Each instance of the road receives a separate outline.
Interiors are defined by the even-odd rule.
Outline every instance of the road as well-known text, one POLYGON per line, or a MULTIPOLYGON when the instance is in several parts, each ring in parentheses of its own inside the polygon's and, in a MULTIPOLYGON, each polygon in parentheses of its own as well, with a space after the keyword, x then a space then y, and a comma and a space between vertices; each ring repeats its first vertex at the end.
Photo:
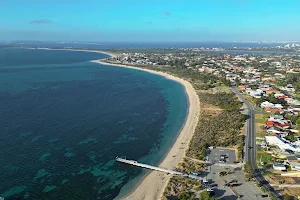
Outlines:
POLYGON ((246 135, 245 150, 245 160, 250 162, 251 166, 252 164, 253 169, 255 169, 257 168, 256 163, 256 147, 255 128, 255 112, 253 107, 236 88, 233 87, 232 90, 247 107, 248 109, 248 118, 246 122, 247 136, 246 135))
POLYGON ((255 119, 255 112, 253 107, 235 87, 231 87, 232 90, 238 97, 248 108, 248 117, 246 123, 246 128, 247 132, 245 144, 245 161, 249 161, 254 171, 254 176, 255 180, 267 190, 269 191, 272 196, 282 200, 282 196, 276 191, 274 189, 265 179, 258 168, 257 169, 256 156, 256 140, 255 119))

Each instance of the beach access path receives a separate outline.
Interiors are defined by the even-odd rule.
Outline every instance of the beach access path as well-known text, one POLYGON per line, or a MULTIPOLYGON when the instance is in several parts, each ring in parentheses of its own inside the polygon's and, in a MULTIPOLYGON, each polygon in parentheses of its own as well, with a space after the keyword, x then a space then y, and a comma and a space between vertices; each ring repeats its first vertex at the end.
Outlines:
MULTIPOLYGON (((91 62, 107 65, 145 71, 150 73, 159 75, 171 80, 175 81, 183 85, 189 102, 188 113, 186 120, 182 129, 177 139, 172 147, 163 160, 160 164, 159 167, 171 169, 177 166, 178 163, 185 157, 185 153, 188 148, 191 139, 195 131, 199 118, 200 106, 200 102, 197 94, 191 83, 187 81, 169 74, 157 71, 146 69, 130 66, 119 64, 114 64, 108 63, 102 60, 95 60, 91 62)), ((163 174, 162 172, 152 171, 145 177, 142 180, 132 192, 126 197, 118 197, 115 199, 138 200, 142 199, 145 200, 154 200, 158 199, 162 196, 165 189, 171 176, 163 174)))

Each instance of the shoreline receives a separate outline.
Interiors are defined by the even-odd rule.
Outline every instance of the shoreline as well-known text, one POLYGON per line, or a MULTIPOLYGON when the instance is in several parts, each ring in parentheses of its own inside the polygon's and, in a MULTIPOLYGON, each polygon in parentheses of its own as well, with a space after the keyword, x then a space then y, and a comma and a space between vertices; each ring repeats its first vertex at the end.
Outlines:
MULTIPOLYGON (((200 103, 198 96, 196 92, 191 83, 180 78, 173 76, 169 74, 153 70, 145 69, 137 67, 120 64, 115 64, 104 62, 103 59, 90 61, 92 62, 106 65, 144 71, 150 73, 162 76, 166 78, 177 82, 183 85, 188 99, 188 112, 184 124, 181 129, 175 142, 168 152, 159 165, 159 167, 167 168, 171 169, 177 166, 180 161, 185 157, 185 153, 194 134, 199 119, 200 103), (174 157, 172 156, 177 155, 174 157)), ((152 171, 147 175, 145 176, 137 186, 137 187, 130 191, 128 195, 124 197, 117 196, 116 199, 135 200, 140 199, 149 200, 153 200, 160 199, 171 177, 170 175, 167 175, 161 172, 152 171)), ((105 52, 101 52, 105 54, 105 52)))

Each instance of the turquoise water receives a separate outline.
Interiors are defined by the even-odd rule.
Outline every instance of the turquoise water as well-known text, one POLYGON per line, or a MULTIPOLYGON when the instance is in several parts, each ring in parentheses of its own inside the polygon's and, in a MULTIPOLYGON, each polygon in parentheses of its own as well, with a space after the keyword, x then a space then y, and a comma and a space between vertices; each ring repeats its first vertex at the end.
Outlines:
POLYGON ((153 164, 158 164, 173 144, 185 119, 188 105, 183 86, 175 82, 162 77, 141 71, 108 66, 92 63, 87 61, 108 57, 102 54, 82 52, 12 49, 0 49, 0 161, 1 165, 0 184, 0 196, 10 199, 112 199, 116 197, 123 187, 122 193, 131 190, 137 178, 144 174, 145 170, 115 162, 115 156, 123 156, 143 162, 153 164))

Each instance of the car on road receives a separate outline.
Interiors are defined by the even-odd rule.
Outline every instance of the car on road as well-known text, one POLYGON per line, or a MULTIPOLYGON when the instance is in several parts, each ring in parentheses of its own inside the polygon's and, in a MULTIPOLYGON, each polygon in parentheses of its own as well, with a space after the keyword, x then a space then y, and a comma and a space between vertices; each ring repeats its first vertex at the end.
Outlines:
POLYGON ((267 197, 269 196, 266 194, 263 194, 260 196, 264 198, 267 197))

